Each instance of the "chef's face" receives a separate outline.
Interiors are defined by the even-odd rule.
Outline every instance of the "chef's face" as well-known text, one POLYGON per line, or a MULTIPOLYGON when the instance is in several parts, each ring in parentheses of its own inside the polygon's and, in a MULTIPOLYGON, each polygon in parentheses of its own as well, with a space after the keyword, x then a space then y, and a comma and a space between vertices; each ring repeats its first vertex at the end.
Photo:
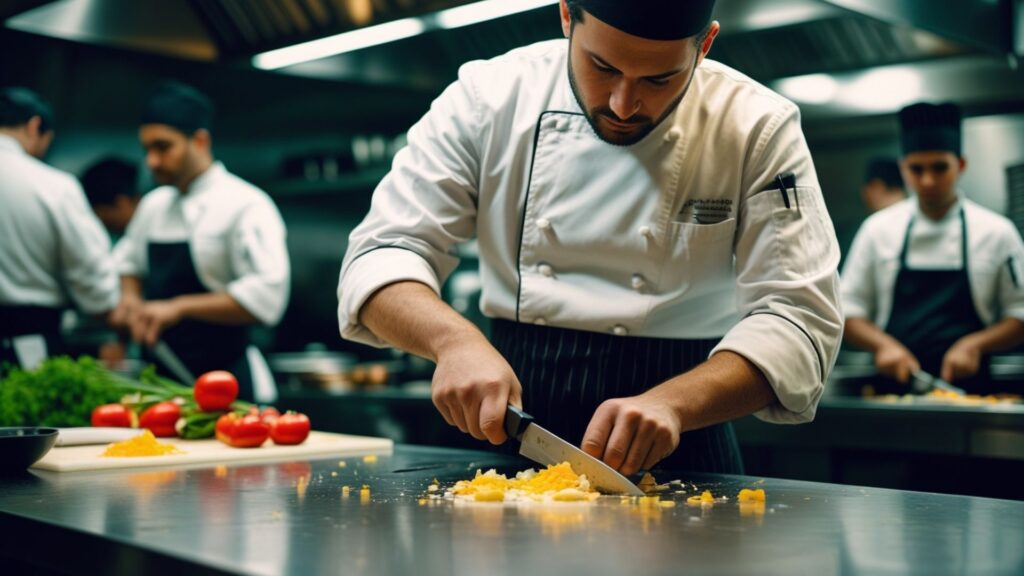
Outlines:
POLYGON ((953 203, 956 198, 956 185, 960 175, 966 168, 966 160, 952 152, 942 151, 921 151, 907 154, 902 158, 901 169, 904 181, 917 194, 919 203, 925 208, 943 208, 953 203))
POLYGON ((695 71, 709 50, 719 30, 718 22, 712 23, 707 35, 699 45, 694 38, 668 41, 647 40, 621 31, 584 12, 581 20, 574 23, 564 0, 561 5, 563 31, 570 40, 569 77, 574 94, 598 136, 609 143, 624 146, 639 142, 675 110, 685 95, 695 71))
POLYGON ((106 229, 112 233, 120 235, 124 233, 134 213, 138 203, 138 198, 125 195, 116 195, 112 204, 100 204, 92 206, 94 211, 106 229))
POLYGON ((140 127, 139 134, 140 141, 145 151, 146 166, 152 171, 155 180, 162 185, 173 185, 181 189, 202 171, 204 157, 208 155, 210 150, 210 136, 206 130, 198 130, 190 136, 170 126, 162 124, 145 124, 140 127))

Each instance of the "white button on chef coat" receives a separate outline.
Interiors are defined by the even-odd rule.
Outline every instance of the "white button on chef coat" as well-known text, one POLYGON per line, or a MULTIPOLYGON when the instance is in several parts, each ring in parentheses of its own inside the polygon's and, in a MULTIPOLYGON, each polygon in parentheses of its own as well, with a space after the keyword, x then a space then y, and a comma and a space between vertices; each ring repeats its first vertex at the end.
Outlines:
POLYGON ((546 264, 538 264, 538 270, 540 274, 546 277, 552 277, 554 274, 554 270, 550 265, 546 264))
POLYGON ((539 317, 534 320, 534 324, 540 326, 545 326, 548 324, 547 323, 546 319, 542 317, 539 317))
POLYGON ((119 299, 120 283, 111 253, 109 237, 90 207, 78 181, 69 174, 51 167, 29 155, 15 139, 0 134, 0 305, 61 308, 72 302, 85 313, 98 314, 114 309, 119 299))
POLYGON ((631 279, 631 285, 635 290, 639 290, 643 289, 646 285, 646 279, 640 274, 634 274, 631 279))
POLYGON ((481 311, 489 317, 525 321, 542 315, 551 326, 605 333, 613 326, 631 327, 630 336, 670 338, 722 338, 713 352, 728 350, 742 355, 760 368, 781 402, 756 414, 771 421, 800 422, 812 419, 839 346, 842 322, 838 301, 838 247, 801 129, 797 106, 725 65, 706 59, 694 74, 689 93, 676 111, 639 143, 626 147, 611 146, 594 135, 568 84, 566 40, 555 40, 521 48, 489 61, 469 63, 408 134, 409 145, 397 154, 392 170, 378 186, 369 215, 351 234, 339 281, 339 321, 343 337, 376 346, 387 345, 358 321, 361 306, 377 289, 398 281, 417 281, 437 291, 458 264, 455 246, 476 236, 480 249, 481 311), (658 270, 657 290, 635 291, 628 278, 636 269, 658 270), (795 174, 796 186, 783 193, 770 190, 777 175, 795 174), (552 242, 536 224, 538 217, 558 222, 558 242, 552 242), (540 261, 558 270, 558 283, 550 282, 536 265, 540 261), (654 229, 665 232, 664 242, 651 242, 654 229))
POLYGON ((540 218, 536 220, 536 225, 540 230, 547 231, 551 228, 551 224, 549 220, 544 218, 540 218))
POLYGON ((114 249, 121 275, 145 276, 149 266, 147 248, 149 242, 171 242, 188 241, 198 278, 211 292, 226 291, 244 308, 264 324, 276 324, 283 314, 288 302, 290 283, 290 264, 286 244, 286 229, 276 206, 264 192, 227 171, 220 162, 216 162, 195 180, 184 195, 172 186, 160 187, 144 196, 124 236, 114 249))
POLYGON ((1009 316, 1024 320, 1024 244, 1015 226, 1008 219, 969 200, 960 200, 940 221, 933 221, 921 212, 916 198, 912 197, 872 215, 861 226, 848 253, 842 276, 842 293, 845 317, 867 318, 883 329, 891 315, 895 283, 900 265, 900 254, 909 221, 913 218, 907 253, 907 264, 910 268, 940 270, 959 269, 963 267, 960 210, 965 212, 968 240, 968 274, 973 302, 979 318, 988 326, 1009 316))
POLYGON ((617 336, 625 336, 629 333, 626 327, 621 325, 617 325, 613 327, 613 333, 617 336))

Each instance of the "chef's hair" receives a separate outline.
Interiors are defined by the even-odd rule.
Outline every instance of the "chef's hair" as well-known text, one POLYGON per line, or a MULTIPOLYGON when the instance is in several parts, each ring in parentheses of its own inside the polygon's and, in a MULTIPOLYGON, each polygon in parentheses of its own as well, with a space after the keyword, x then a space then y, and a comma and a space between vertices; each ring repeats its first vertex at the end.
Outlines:
POLYGON ((81 183, 91 206, 107 206, 115 204, 117 196, 126 196, 132 198, 139 196, 139 170, 137 164, 113 156, 103 158, 94 163, 82 174, 81 183))
POLYGON ((53 129, 54 117, 52 107, 37 93, 27 88, 21 87, 10 87, 0 90, 0 127, 13 128, 22 126, 34 117, 40 117, 40 132, 44 133, 53 129))

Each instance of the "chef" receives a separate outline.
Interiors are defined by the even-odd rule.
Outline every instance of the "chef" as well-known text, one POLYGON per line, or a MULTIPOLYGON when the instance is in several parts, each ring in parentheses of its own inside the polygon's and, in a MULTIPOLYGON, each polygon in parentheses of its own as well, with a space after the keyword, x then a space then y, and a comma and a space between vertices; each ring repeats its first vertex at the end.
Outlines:
POLYGON ((83 173, 81 179, 82 186, 93 210, 111 236, 117 240, 123 235, 140 201, 138 186, 138 168, 134 163, 115 157, 105 157, 91 164, 83 173))
POLYGON ((268 371, 257 350, 250 346, 249 327, 254 324, 274 325, 281 318, 289 298, 290 265, 285 243, 285 226, 274 203, 264 192, 234 175, 213 157, 210 129, 213 115, 211 101, 192 87, 169 82, 146 105, 138 134, 146 154, 146 163, 161 186, 144 196, 123 238, 115 247, 123 294, 114 319, 128 328, 134 340, 150 347, 162 340, 194 375, 217 369, 229 370, 238 376, 242 398, 265 400, 274 396, 268 371))
POLYGON ((800 126, 799 111, 792 103, 730 68, 705 58, 720 28, 711 18, 714 1, 562 0, 559 11, 566 40, 549 41, 514 50, 493 60, 469 63, 409 133, 409 141, 374 194, 370 213, 351 235, 339 283, 339 321, 343 337, 378 346, 395 346, 436 361, 431 397, 446 422, 477 438, 500 444, 506 404, 520 405, 543 425, 628 475, 673 455, 666 467, 725 472, 742 471, 735 435, 726 421, 752 413, 768 421, 792 423, 811 421, 838 348, 842 323, 838 305, 837 244, 800 126), (457 265, 454 246, 475 237, 479 241, 482 312, 494 320, 491 342, 438 297, 440 286, 457 265))
POLYGON ((63 310, 74 305, 86 314, 104 316, 116 306, 119 295, 117 274, 110 252, 110 241, 87 203, 81 187, 72 175, 49 166, 41 161, 54 137, 52 109, 39 95, 27 88, 0 89, 0 363, 32 367, 49 355, 60 353, 60 323, 63 310))
POLYGON ((898 162, 894 158, 880 157, 871 160, 868 164, 861 193, 862 200, 868 213, 872 214, 907 198, 898 162))
POLYGON ((977 393, 991 392, 988 376, 987 355, 1024 343, 1024 292, 1019 284, 1024 278, 1024 245, 1016 228, 1008 219, 966 199, 957 184, 967 165, 962 153, 961 114, 956 105, 918 103, 900 111, 903 153, 901 164, 903 178, 916 195, 866 219, 855 239, 844 268, 842 286, 847 342, 873 352, 879 373, 905 384, 919 369, 977 393))

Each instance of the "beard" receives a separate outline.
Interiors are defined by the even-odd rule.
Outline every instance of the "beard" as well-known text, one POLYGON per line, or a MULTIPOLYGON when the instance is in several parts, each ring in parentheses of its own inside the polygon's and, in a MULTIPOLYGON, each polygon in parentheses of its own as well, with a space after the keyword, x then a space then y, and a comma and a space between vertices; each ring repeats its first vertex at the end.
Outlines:
POLYGON ((682 91, 655 121, 648 116, 636 114, 626 119, 621 119, 607 106, 600 106, 589 109, 583 99, 577 83, 572 63, 572 39, 570 35, 569 55, 567 59, 570 87, 579 106, 595 134, 603 141, 611 145, 626 147, 640 142, 670 116, 674 113, 688 92, 696 72, 696 63, 700 53, 695 58, 693 72, 682 91))

